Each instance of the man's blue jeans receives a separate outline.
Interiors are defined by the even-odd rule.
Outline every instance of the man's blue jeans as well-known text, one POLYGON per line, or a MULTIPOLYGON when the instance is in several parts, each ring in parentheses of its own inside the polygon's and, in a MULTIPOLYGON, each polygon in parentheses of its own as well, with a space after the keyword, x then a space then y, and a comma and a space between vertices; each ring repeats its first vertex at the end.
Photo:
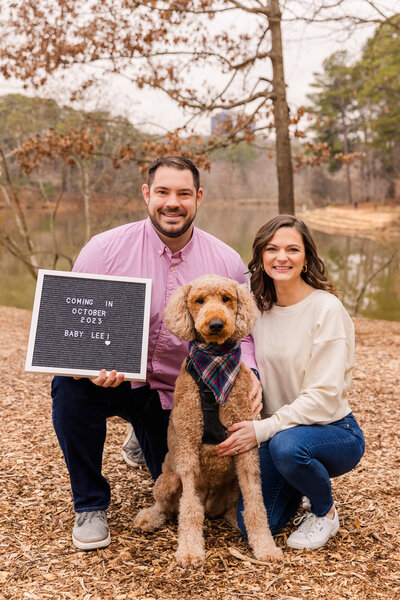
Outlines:
POLYGON ((52 383, 53 411, 53 423, 69 472, 74 502, 76 512, 100 510, 106 510, 110 501, 110 486, 101 473, 103 448, 106 436, 106 421, 108 417, 118 416, 132 423, 152 477, 156 479, 161 472, 161 467, 167 451, 167 431, 170 411, 162 409, 158 393, 147 386, 132 389, 129 382, 124 382, 116 388, 102 388, 93 384, 89 379, 74 380, 73 378, 56 376, 52 383))
MULTIPOLYGON (((263 497, 272 533, 276 534, 296 513, 300 505, 302 496, 306 496, 310 499, 312 512, 318 516, 326 516, 333 504, 330 478, 345 474, 355 467, 364 453, 365 445, 362 431, 351 413, 344 418, 329 425, 317 425, 297 426, 280 432, 261 445, 259 450, 263 497)), ((238 523, 241 530, 246 535, 242 514, 243 502, 241 497, 238 512, 238 523)))

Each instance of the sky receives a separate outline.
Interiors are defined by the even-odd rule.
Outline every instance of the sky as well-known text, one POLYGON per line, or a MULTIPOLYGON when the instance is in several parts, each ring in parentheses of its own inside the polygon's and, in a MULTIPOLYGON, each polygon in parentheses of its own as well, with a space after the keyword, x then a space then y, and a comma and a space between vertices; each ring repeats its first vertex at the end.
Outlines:
MULTIPOLYGON (((323 60, 339 49, 346 49, 354 59, 358 57, 363 45, 374 29, 373 25, 358 27, 356 32, 350 36, 343 31, 341 27, 323 24, 308 25, 298 23, 283 23, 282 30, 284 53, 285 75, 287 86, 287 96, 290 108, 294 110, 298 106, 307 103, 307 95, 311 90, 310 86, 315 72, 321 72, 323 60)), ((129 118, 135 125, 151 131, 176 128, 182 122, 183 116, 174 103, 160 92, 137 90, 122 77, 113 79, 112 84, 102 87, 101 96, 97 94, 83 106, 73 106, 86 109, 101 108, 108 110, 114 114, 120 114, 129 118)), ((51 96, 63 104, 68 94, 61 83, 57 83, 39 95, 51 96)), ((18 81, 5 81, 0 79, 0 94, 20 92, 26 93, 18 81)), ((200 133, 208 133, 211 118, 207 115, 198 125, 200 133)), ((368 0, 351 0, 353 10, 359 5, 361 10, 368 4, 368 0)), ((379 0, 392 9, 394 0, 379 0)), ((207 76, 217 78, 219 74, 210 72, 207 76)), ((240 26, 247 27, 248 23, 244 22, 240 26)), ((74 80, 79 75, 75 71, 74 80)), ((70 85, 67 78, 66 86, 70 85)))
MULTIPOLYGON (((310 87, 314 79, 313 74, 322 71, 322 62, 334 52, 346 48, 351 56, 355 58, 359 56, 363 45, 368 37, 372 35, 375 26, 364 27, 360 29, 348 39, 335 28, 297 24, 285 24, 283 28, 284 65, 287 88, 287 99, 292 110, 307 102, 307 94, 314 90, 310 87)), ((126 83, 121 81, 121 93, 120 98, 121 106, 125 105, 135 118, 149 124, 156 122, 171 129, 179 125, 182 121, 182 115, 174 103, 159 92, 141 91, 136 95, 132 105, 132 98, 126 90, 126 83)), ((211 119, 206 116, 206 129, 211 119)), ((112 96, 109 103, 112 104, 112 96)))

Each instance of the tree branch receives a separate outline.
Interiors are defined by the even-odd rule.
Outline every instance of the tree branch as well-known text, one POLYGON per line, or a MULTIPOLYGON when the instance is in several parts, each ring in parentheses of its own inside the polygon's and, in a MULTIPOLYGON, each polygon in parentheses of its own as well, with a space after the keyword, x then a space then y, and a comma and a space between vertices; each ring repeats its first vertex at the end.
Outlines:
POLYGON ((355 306, 353 312, 353 316, 356 316, 358 312, 360 303, 365 292, 368 286, 374 278, 388 266, 391 264, 400 250, 400 246, 398 246, 388 260, 376 270, 370 276, 366 281, 362 287, 356 298, 355 306))
MULTIPOLYGON (((6 181, 11 192, 11 202, 9 202, 9 206, 11 209, 20 234, 24 241, 32 257, 34 253, 34 247, 27 225, 25 217, 18 194, 16 192, 11 178, 5 156, 3 151, 0 147, 0 153, 3 171, 5 176, 6 181)), ((5 198, 7 199, 8 193, 4 186, 1 186, 5 198)))

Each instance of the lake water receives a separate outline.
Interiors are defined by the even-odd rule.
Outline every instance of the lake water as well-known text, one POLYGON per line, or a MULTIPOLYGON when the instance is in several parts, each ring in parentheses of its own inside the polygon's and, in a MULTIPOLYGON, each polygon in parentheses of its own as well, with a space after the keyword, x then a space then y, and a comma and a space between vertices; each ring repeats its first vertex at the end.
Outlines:
MULTIPOLYGON (((340 235, 332 235, 313 231, 319 253, 326 265, 328 277, 333 283, 336 289, 342 292, 342 300, 352 315, 358 293, 373 273, 377 272, 393 253, 393 242, 382 242, 366 239, 340 235)), ((260 226, 277 212, 275 206, 270 204, 238 205, 213 205, 205 203, 200 209, 196 221, 196 225, 221 239, 236 249, 247 264, 251 256, 251 246, 254 235, 260 226)), ((368 317, 400 321, 400 255, 396 259, 373 278, 367 287, 360 304, 358 314, 368 317)), ((15 259, 0 247, 0 271, 2 284, 0 288, 0 304, 32 309, 35 282, 22 263, 15 259)), ((60 222, 59 245, 61 251, 74 256, 82 245, 83 233, 83 224, 78 213, 63 218, 60 222)), ((32 214, 30 218, 30 227, 37 229, 38 246, 43 249, 51 238, 47 218, 32 214)), ((146 217, 145 207, 121 217, 120 223, 137 220, 146 217)), ((57 268, 67 269, 67 263, 61 261, 57 268)), ((50 263, 43 263, 43 268, 51 268, 50 263)))

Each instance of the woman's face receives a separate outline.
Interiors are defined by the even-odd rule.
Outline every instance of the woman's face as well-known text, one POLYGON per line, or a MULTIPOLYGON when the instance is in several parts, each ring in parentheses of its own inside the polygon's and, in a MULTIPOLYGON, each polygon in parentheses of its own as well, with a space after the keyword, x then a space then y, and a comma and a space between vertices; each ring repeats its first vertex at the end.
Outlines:
POLYGON ((275 284, 295 282, 299 280, 304 266, 307 262, 302 235, 293 227, 281 227, 267 244, 262 255, 263 264, 265 272, 273 279, 275 284))

